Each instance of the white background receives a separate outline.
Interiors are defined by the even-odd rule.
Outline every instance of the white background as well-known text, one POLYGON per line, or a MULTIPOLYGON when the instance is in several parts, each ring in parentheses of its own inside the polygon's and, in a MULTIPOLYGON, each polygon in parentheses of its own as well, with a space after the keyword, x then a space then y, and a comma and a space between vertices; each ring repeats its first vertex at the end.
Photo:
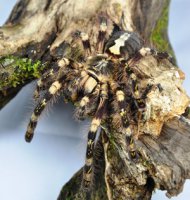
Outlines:
MULTIPOLYGON (((74 120, 73 113, 74 111, 72 105, 65 105, 61 100, 55 105, 50 107, 49 111, 45 113, 41 119, 37 129, 36 134, 31 144, 25 143, 24 139, 24 135, 29 117, 33 107, 32 96, 33 84, 24 88, 0 113, 0 200, 55 200, 57 197, 61 188, 71 177, 84 163, 85 147, 85 141, 88 128, 88 122, 79 123, 74 120)), ((189 65, 190 53, 190 30, 188 26, 190 18, 190 1, 186 0, 172 0, 170 8, 169 34, 172 45, 176 54, 179 66, 186 73, 186 78, 184 85, 190 95, 190 89, 189 85, 190 81, 189 65)), ((14 0, 0 0, 0 24, 4 23, 16 1, 14 0)), ((177 197, 172 198, 172 200, 190 200, 190 182, 187 181, 183 192, 177 197)), ((167 199, 163 192, 158 191, 153 196, 152 200, 163 200, 167 199)))

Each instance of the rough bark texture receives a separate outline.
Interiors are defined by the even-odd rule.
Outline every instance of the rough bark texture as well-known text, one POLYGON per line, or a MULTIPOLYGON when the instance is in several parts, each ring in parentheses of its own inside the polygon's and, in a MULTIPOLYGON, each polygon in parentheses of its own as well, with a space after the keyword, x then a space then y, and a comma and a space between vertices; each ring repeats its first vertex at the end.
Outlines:
MULTIPOLYGON (((138 67, 134 68, 142 77, 142 87, 148 83, 161 83, 161 87, 162 92, 157 92, 158 88, 152 91, 148 97, 148 107, 151 108, 150 114, 146 124, 139 124, 141 131, 139 132, 139 127, 134 126, 135 135, 138 139, 136 143, 139 159, 132 161, 128 160, 125 138, 117 131, 112 127, 105 126, 105 132, 101 143, 101 137, 97 147, 99 149, 104 148, 104 155, 105 163, 100 161, 104 159, 98 154, 96 158, 96 165, 101 169, 96 171, 97 175, 92 193, 84 193, 81 189, 80 183, 82 175, 82 171, 77 172, 74 176, 63 188, 58 198, 59 200, 82 199, 107 199, 111 200, 122 199, 124 200, 129 199, 151 199, 152 191, 156 188, 167 191, 168 196, 173 196, 178 194, 182 190, 185 180, 189 178, 190 160, 189 136, 190 132, 190 122, 185 118, 180 116, 185 110, 189 103, 189 99, 181 86, 184 76, 182 72, 166 60, 158 62, 154 57, 150 56, 142 59, 137 63, 138 67)), ((2 107, 27 83, 36 78, 54 62, 60 60, 67 50, 65 41, 70 42, 72 39, 72 34, 77 30, 81 30, 90 34, 92 40, 98 28, 98 16, 104 14, 112 21, 130 31, 138 32, 144 40, 146 46, 155 46, 161 50, 165 50, 172 51, 167 37, 167 17, 169 2, 168 0, 103 0, 91 1, 83 0, 79 1, 71 0, 20 0, 14 8, 9 18, 4 26, 0 28, 0 68, 2 69, 0 73, 0 107, 2 107)))

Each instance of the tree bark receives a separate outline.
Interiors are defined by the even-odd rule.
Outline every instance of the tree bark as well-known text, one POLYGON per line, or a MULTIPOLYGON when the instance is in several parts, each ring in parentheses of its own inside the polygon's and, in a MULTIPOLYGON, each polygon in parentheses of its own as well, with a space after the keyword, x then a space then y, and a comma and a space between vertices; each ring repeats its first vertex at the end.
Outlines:
MULTIPOLYGON (((74 176, 62 189, 58 199, 97 199, 124 199, 134 200, 141 199, 145 200, 151 199, 153 189, 167 190, 167 196, 174 196, 181 192, 184 184, 185 180, 189 178, 190 160, 189 136, 190 132, 190 123, 188 119, 180 116, 185 110, 189 103, 189 99, 181 86, 184 76, 182 72, 165 59, 158 62, 153 56, 148 56, 138 61, 138 67, 134 66, 134 70, 143 77, 142 86, 152 81, 163 85, 164 91, 160 97, 156 89, 148 96, 151 109, 151 115, 147 124, 140 124, 140 135, 138 126, 134 126, 135 137, 138 137, 136 144, 139 155, 139 159, 132 163, 127 156, 127 149, 125 139, 114 127, 104 126, 102 132, 102 137, 97 144, 97 149, 104 153, 104 158, 99 153, 95 157, 95 165, 100 169, 96 171, 97 175, 92 193, 86 193, 82 191, 80 186, 82 171, 77 172, 74 176), (163 95, 172 103, 167 104, 166 99, 162 100, 163 95)), ((119 25, 125 30, 134 31, 140 34, 144 41, 146 46, 156 47, 160 51, 167 51, 173 54, 167 35, 167 27, 169 0, 105 0, 91 1, 83 0, 79 1, 71 0, 45 0, 41 1, 33 0, 20 0, 15 6, 5 25, 0 28, 0 66, 1 70, 0 75, 0 106, 1 108, 27 83, 37 78, 52 65, 63 57, 70 50, 73 57, 73 49, 68 48, 68 43, 71 42, 73 33, 77 30, 81 30, 89 33, 91 41, 93 38, 93 33, 98 33, 98 16, 103 15, 107 16, 109 20, 119 25)))

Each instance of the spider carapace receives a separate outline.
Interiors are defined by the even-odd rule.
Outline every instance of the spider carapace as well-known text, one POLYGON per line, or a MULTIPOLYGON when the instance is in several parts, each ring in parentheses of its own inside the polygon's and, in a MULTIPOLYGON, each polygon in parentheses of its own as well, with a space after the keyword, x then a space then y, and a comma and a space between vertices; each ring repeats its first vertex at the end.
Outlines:
POLYGON ((88 135, 85 166, 83 168, 83 178, 82 185, 84 189, 88 190, 91 188, 93 176, 93 157, 96 134, 101 124, 109 118, 112 122, 112 126, 115 126, 120 121, 119 131, 126 135, 126 141, 129 147, 129 157, 135 157, 135 149, 133 143, 133 132, 131 126, 131 120, 135 121, 135 115, 140 112, 142 113, 146 108, 146 96, 152 86, 148 86, 144 91, 138 91, 138 78, 128 66, 129 60, 150 54, 156 54, 157 52, 149 48, 144 48, 142 40, 136 33, 122 30, 117 27, 109 36, 107 33, 107 19, 101 16, 96 41, 93 45, 96 48, 92 48, 91 42, 87 33, 76 31, 79 37, 84 50, 83 60, 80 62, 66 56, 57 62, 56 66, 52 67, 41 76, 37 83, 37 87, 34 93, 35 99, 40 98, 38 103, 34 110, 27 128, 25 138, 27 142, 31 142, 39 117, 49 101, 55 96, 61 92, 65 96, 75 103, 76 107, 76 116, 81 119, 90 116, 92 119, 88 135))

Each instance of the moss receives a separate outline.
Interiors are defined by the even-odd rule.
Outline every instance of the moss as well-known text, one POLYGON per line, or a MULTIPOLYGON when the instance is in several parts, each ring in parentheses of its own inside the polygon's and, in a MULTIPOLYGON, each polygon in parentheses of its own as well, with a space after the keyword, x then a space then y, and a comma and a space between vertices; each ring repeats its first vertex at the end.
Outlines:
POLYGON ((166 0, 164 10, 163 8, 162 14, 161 16, 157 22, 155 27, 151 34, 151 39, 150 37, 151 42, 156 49, 160 51, 168 51, 173 57, 174 55, 174 54, 171 46, 168 39, 167 29, 168 27, 168 20, 169 6, 170 0, 166 0))
POLYGON ((28 58, 21 58, 14 56, 10 55, 12 56, 8 56, 1 58, 0 59, 0 65, 2 69, 1 68, 0 77, 1 77, 0 82, 0 90, 5 90, 8 88, 12 87, 16 87, 24 83, 29 80, 36 78, 39 78, 41 73, 45 66, 40 63, 42 62, 38 61, 34 62, 30 59, 28 58))

